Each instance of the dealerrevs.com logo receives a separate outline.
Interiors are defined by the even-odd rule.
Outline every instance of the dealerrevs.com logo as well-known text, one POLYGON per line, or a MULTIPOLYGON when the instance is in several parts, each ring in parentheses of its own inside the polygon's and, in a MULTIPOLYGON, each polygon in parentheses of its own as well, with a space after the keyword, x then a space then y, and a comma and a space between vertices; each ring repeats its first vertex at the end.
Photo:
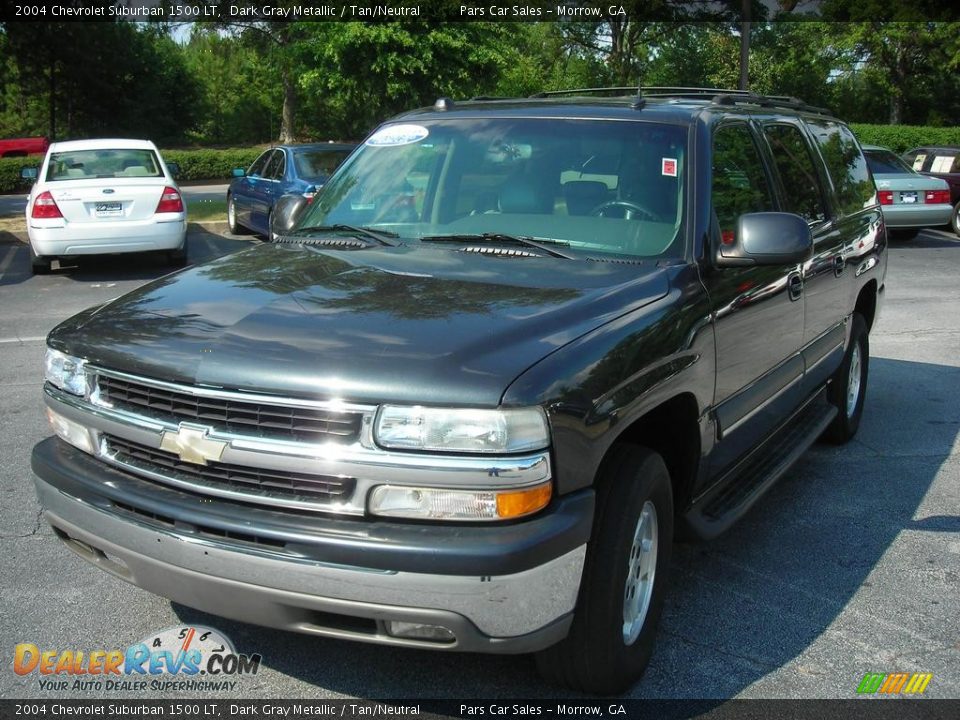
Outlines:
POLYGON ((36 676, 40 690, 156 691, 160 690, 201 691, 233 690, 237 684, 236 677, 257 674, 261 660, 260 654, 241 654, 236 652, 231 641, 216 629, 200 626, 176 626, 151 635, 125 649, 103 650, 43 650, 33 643, 20 643, 15 646, 13 668, 19 676, 36 676))

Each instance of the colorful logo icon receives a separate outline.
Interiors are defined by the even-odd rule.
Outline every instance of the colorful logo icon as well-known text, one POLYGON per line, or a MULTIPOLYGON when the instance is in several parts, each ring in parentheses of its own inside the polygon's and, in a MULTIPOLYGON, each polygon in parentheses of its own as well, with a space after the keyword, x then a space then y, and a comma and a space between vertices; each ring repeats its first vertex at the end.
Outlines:
POLYGON ((857 694, 912 695, 918 695, 923 694, 933 677, 932 673, 903 673, 866 673, 856 690, 857 694))

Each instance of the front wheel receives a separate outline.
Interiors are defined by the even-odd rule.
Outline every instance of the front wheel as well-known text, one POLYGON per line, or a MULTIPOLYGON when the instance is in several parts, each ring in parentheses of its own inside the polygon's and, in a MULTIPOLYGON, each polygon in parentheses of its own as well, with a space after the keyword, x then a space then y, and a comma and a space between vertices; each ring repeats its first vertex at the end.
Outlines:
POLYGON ((642 676, 651 656, 665 592, 665 583, 671 555, 673 531, 673 500, 669 474, 661 456, 640 446, 624 445, 615 449, 598 481, 598 504, 593 535, 589 544, 575 617, 568 637, 559 643, 538 653, 536 658, 539 671, 546 680, 588 693, 615 694, 625 690, 642 676))
POLYGON ((854 437, 857 432, 862 416, 867 387, 869 364, 869 337, 865 320, 861 314, 854 312, 851 318, 850 340, 842 363, 835 373, 828 388, 828 399, 838 410, 837 415, 823 434, 823 439, 835 444, 844 444, 854 437))

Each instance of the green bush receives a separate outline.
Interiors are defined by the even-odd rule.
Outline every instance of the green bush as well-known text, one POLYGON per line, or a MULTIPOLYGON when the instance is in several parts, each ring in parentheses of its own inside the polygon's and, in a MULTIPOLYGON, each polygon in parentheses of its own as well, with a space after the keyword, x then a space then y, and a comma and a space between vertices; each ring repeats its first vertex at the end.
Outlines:
MULTIPOLYGON (((233 168, 247 168, 263 150, 262 147, 245 148, 178 150, 160 150, 166 162, 177 162, 180 166, 178 181, 200 181, 204 180, 223 181, 231 179, 233 168)), ((38 167, 42 162, 42 155, 13 158, 0 158, 0 194, 5 194, 28 191, 31 183, 20 180, 20 170, 25 167, 38 167)))
POLYGON ((928 146, 947 145, 960 146, 960 127, 941 127, 897 125, 899 126, 851 123, 850 126, 862 144, 884 146, 899 154, 917 146, 928 146))
POLYGON ((0 194, 6 194, 18 192, 28 192, 31 182, 21 180, 20 175, 21 168, 32 167, 38 167, 42 161, 42 155, 12 158, 0 158, 0 194))
POLYGON ((180 167, 179 181, 218 180, 230 180, 234 168, 246 168, 263 152, 263 148, 246 148, 179 150, 160 150, 165 161, 178 163, 180 167))

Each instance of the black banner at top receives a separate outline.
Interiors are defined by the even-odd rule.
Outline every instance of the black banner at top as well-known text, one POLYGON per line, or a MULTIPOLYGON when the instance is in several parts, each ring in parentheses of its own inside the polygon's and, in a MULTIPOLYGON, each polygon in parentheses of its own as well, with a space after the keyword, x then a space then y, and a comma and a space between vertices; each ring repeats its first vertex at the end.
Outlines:
POLYGON ((358 22, 417 21, 457 22, 476 21, 501 22, 618 22, 637 21, 660 22, 738 22, 746 19, 754 22, 810 20, 847 22, 902 21, 907 22, 960 21, 960 4, 924 0, 753 0, 745 14, 742 0, 549 0, 129 0, 1 0, 0 21, 173 22, 240 22, 245 21, 314 22, 351 21, 358 22))

